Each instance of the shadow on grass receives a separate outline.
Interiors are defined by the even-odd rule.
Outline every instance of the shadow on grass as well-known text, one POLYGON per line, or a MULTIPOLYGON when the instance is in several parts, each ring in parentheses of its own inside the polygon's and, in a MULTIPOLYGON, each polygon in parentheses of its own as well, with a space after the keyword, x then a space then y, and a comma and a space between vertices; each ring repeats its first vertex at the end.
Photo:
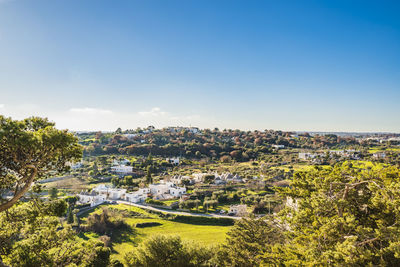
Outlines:
POLYGON ((132 226, 126 225, 127 226, 113 230, 110 234, 112 244, 132 243, 133 244, 137 243, 135 239, 138 237, 138 232, 132 226))

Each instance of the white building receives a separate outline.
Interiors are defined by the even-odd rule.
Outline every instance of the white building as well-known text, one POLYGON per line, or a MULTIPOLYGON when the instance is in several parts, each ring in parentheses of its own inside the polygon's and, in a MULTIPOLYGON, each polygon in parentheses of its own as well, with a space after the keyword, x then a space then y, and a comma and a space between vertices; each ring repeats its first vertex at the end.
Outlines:
POLYGON ((165 183, 160 183, 156 184, 150 184, 149 186, 151 194, 155 195, 160 194, 168 194, 169 192, 169 186, 165 183))
POLYGON ((386 157, 386 154, 383 152, 378 152, 373 154, 373 158, 378 159, 382 159, 386 157))
POLYGON ((271 146, 277 149, 282 149, 286 146, 282 145, 273 145, 271 146))
POLYGON ((108 191, 112 188, 110 187, 109 187, 103 184, 102 184, 98 185, 99 186, 93 188, 92 191, 92 192, 96 192, 101 195, 103 195, 107 197, 108 195, 108 191))
POLYGON ((121 174, 125 174, 132 173, 133 171, 133 167, 131 166, 117 165, 119 166, 113 166, 111 167, 111 171, 117 173, 121 174))
POLYGON ((199 183, 204 181, 205 176, 209 175, 213 175, 209 173, 194 173, 192 174, 193 180, 195 183, 199 183))
POLYGON ((229 211, 229 213, 231 213, 237 216, 246 216, 247 214, 247 206, 245 205, 231 205, 229 211))
POLYGON ((124 199, 127 201, 131 202, 136 203, 142 202, 146 200, 150 191, 150 189, 148 188, 142 188, 137 191, 129 193, 125 193, 124 199))
POLYGON ((109 189, 108 194, 108 199, 115 200, 120 199, 124 199, 124 197, 126 193, 127 190, 126 189, 122 189, 112 188, 113 189, 109 189))
POLYGON ((104 195, 100 195, 97 193, 93 191, 91 192, 84 192, 82 191, 81 193, 77 195, 79 199, 78 202, 78 203, 83 204, 90 204, 91 207, 93 207, 103 203, 104 201, 105 203, 106 198, 104 195))
POLYGON ((169 182, 161 182, 163 183, 153 184, 149 185, 150 192, 156 200, 157 199, 167 199, 172 198, 179 197, 186 193, 186 188, 184 187, 179 187, 174 184, 175 183, 169 182))
POLYGON ((174 186, 176 187, 170 187, 170 194, 175 197, 180 197, 184 194, 186 193, 186 188, 184 187, 180 187, 174 186))
POLYGON ((313 159, 317 157, 317 155, 312 153, 302 152, 299 153, 299 158, 304 160, 313 159))
POLYGON ((105 197, 107 199, 117 200, 118 199, 124 199, 124 196, 127 190, 125 189, 121 189, 109 187, 103 184, 101 184, 91 190, 94 192, 105 197))
POLYGON ((136 134, 123 134, 123 136, 129 139, 132 139, 138 135, 136 134))
POLYGON ((166 158, 166 161, 171 164, 175 165, 179 165, 180 161, 179 157, 175 157, 177 158, 166 158))

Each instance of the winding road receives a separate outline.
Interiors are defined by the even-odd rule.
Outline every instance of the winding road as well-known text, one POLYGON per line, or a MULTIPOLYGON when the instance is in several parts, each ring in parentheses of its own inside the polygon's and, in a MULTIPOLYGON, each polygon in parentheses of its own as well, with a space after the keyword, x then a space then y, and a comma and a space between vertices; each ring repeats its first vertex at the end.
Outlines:
POLYGON ((178 211, 170 210, 163 209, 145 205, 141 204, 133 203, 125 201, 117 200, 116 202, 120 204, 124 204, 133 206, 145 209, 161 212, 173 214, 177 215, 192 216, 204 217, 221 218, 240 219, 241 219, 241 217, 229 216, 225 215, 213 214, 203 214, 187 212, 178 211))

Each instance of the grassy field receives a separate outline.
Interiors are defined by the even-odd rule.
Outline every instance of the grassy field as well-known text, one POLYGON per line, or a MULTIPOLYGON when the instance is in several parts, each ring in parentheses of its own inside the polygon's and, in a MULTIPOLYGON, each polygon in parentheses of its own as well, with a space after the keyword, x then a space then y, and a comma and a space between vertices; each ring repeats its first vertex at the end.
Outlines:
POLYGON ((88 189, 91 186, 86 181, 73 177, 69 178, 66 178, 62 180, 54 181, 53 182, 45 183, 43 185, 46 189, 55 188, 59 189, 60 190, 64 190, 79 191, 88 189))
MULTIPOLYGON (((230 226, 206 225, 201 225, 182 223, 161 219, 158 215, 150 213, 144 210, 139 208, 121 204, 116 205, 109 205, 109 207, 122 210, 129 210, 140 213, 146 216, 148 218, 125 218, 125 222, 132 227, 132 231, 118 232, 114 232, 112 237, 113 243, 113 257, 122 260, 125 253, 130 251, 144 240, 149 237, 156 234, 173 235, 179 235, 184 240, 188 240, 203 244, 204 245, 217 245, 224 242, 226 234, 230 229, 230 226), (144 223, 151 222, 157 223, 160 225, 141 228, 135 227, 137 223, 144 223)), ((86 239, 93 238, 98 238, 98 235, 91 233, 86 233, 81 237, 86 239)), ((97 208, 94 212, 98 213, 101 212, 101 208, 97 208)))

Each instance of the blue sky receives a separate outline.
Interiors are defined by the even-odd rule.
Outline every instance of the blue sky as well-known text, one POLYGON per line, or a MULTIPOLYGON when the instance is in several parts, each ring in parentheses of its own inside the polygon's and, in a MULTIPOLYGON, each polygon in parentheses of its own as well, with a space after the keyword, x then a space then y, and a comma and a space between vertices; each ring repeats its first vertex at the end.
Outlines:
POLYGON ((113 130, 120 126, 125 129, 147 126, 188 125, 210 128, 270 129, 324 131, 385 131, 400 132, 400 1, 283 1, 193 0, 169 1, 136 0, 129 1, 73 0, 0 0, 0 114, 20 118, 32 115, 45 116, 56 122, 58 127, 76 130, 113 130))

